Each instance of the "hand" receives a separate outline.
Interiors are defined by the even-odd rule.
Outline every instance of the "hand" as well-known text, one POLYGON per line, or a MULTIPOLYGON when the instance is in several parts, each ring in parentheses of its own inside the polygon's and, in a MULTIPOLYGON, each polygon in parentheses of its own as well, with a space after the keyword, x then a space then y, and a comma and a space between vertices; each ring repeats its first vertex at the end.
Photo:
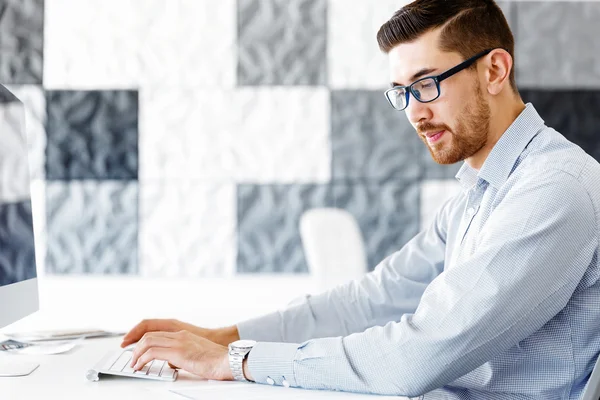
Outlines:
POLYGON ((218 329, 208 329, 202 328, 183 322, 173 319, 152 319, 150 320, 144 320, 138 324, 125 335, 122 342, 121 347, 125 347, 130 344, 138 342, 146 333, 159 331, 164 332, 176 332, 184 330, 196 335, 207 339, 213 342, 226 346, 230 343, 239 339, 239 334, 236 326, 218 329))
POLYGON ((146 333, 138 342, 133 352, 131 366, 136 370, 140 370, 149 362, 155 359, 167 361, 172 367, 179 368, 205 379, 218 380, 232 380, 233 378, 229 363, 227 347, 210 341, 191 332, 182 330, 177 332, 156 332, 146 333))

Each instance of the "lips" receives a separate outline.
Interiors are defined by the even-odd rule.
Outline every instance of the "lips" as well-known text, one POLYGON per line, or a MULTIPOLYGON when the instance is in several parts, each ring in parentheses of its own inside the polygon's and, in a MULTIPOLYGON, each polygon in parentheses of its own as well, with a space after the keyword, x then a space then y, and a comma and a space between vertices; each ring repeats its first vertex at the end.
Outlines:
POLYGON ((431 132, 430 132, 426 134, 427 140, 429 143, 433 143, 437 141, 444 135, 445 131, 446 130, 441 130, 443 131, 431 132))

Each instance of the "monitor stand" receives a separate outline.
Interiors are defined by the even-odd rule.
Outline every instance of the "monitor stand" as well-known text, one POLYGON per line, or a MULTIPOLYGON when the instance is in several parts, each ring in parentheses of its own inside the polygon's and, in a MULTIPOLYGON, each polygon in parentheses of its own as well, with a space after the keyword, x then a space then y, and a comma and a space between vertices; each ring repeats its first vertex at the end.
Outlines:
POLYGON ((38 368, 39 364, 34 362, 18 360, 12 356, 0 356, 0 377, 11 377, 26 376, 32 373, 36 369, 38 368))

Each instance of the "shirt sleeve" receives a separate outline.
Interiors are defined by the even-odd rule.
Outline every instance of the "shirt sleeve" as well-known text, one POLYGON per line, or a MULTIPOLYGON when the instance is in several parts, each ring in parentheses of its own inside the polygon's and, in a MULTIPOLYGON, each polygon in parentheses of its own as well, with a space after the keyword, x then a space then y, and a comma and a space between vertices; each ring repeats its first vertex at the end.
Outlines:
MULTIPOLYGON (((292 386, 314 389, 323 389, 391 395, 417 396, 450 383, 536 332, 565 307, 592 260, 598 245, 597 229, 594 208, 587 192, 575 178, 563 172, 545 172, 546 179, 529 179, 515 185, 488 219, 475 253, 440 274, 427 288, 415 313, 402 316, 401 321, 394 321, 343 337, 334 337, 309 340, 299 344, 258 343, 249 356, 249 369, 258 383, 270 377, 278 384, 284 379, 292 386)), ((393 270, 398 259, 391 257, 383 268, 393 270)))
POLYGON ((317 295, 307 295, 294 301, 284 309, 237 324, 240 338, 269 342, 302 342, 309 339, 345 335, 363 331, 369 327, 386 323, 391 320, 399 320, 403 314, 414 312, 424 291, 428 285, 443 269, 447 227, 447 218, 446 207, 450 200, 438 212, 434 221, 429 228, 418 234, 400 250, 385 259, 370 273, 366 274, 363 278, 349 282, 317 295))

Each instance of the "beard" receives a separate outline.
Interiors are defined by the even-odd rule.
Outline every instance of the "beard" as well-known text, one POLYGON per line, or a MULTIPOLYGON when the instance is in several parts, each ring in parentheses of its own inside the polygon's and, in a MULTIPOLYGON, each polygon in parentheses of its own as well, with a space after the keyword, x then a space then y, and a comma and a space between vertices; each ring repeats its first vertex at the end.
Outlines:
POLYGON ((474 99, 471 104, 467 104, 458 118, 456 124, 456 129, 452 130, 447 125, 437 125, 426 123, 418 126, 418 130, 419 136, 424 142, 428 148, 434 161, 440 164, 453 164, 457 162, 465 160, 475 154, 486 145, 489 129, 491 114, 489 105, 481 93, 479 82, 476 83, 474 99), (433 131, 442 131, 444 129, 449 136, 445 141, 443 137, 438 143, 429 144, 422 132, 433 131))

